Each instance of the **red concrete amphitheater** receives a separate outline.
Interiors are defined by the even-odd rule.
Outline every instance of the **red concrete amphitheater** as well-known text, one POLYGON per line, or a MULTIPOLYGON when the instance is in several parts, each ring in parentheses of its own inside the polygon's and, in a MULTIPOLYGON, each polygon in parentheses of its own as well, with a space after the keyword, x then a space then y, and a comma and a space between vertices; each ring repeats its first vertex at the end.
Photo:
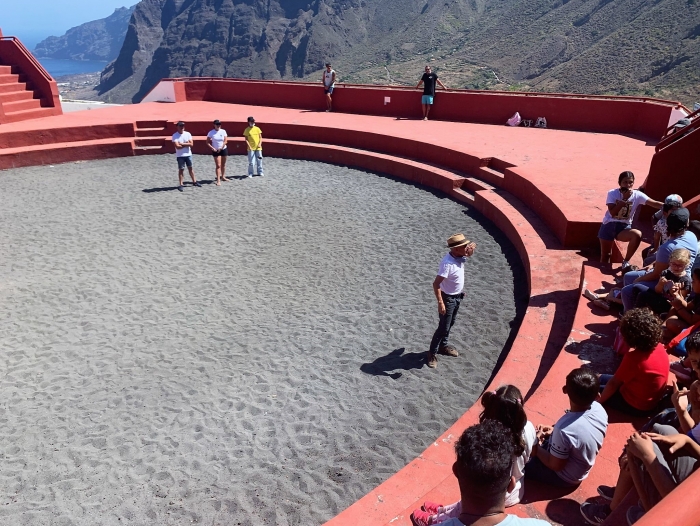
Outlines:
MULTIPOLYGON (((616 322, 613 316, 594 313, 579 292, 589 282, 595 287, 612 279, 596 265, 597 230, 604 212, 604 197, 622 170, 633 170, 649 196, 660 201, 669 193, 681 193, 694 219, 700 217, 700 117, 678 102, 650 98, 455 90, 440 93, 428 122, 422 121, 416 90, 397 87, 338 84, 334 97, 334 113, 324 113, 325 101, 316 84, 209 78, 163 79, 140 104, 63 114, 55 82, 15 37, 0 37, 0 169, 64 162, 174 152, 170 138, 176 121, 184 119, 201 149, 213 115, 225 122, 241 122, 250 113, 264 125, 268 156, 327 162, 370 170, 431 187, 480 211, 506 234, 518 251, 528 275, 530 301, 514 345, 490 384, 514 383, 526 393, 526 407, 534 422, 556 421, 567 402, 561 388, 566 373, 582 363, 577 350, 589 345, 610 346, 616 322), (548 129, 508 127, 503 123, 517 111, 526 118, 547 117, 548 129), (692 120, 683 137, 667 136, 673 124, 685 116, 692 120)), ((411 525, 409 515, 425 501, 454 502, 460 491, 452 474, 453 442, 464 428, 476 422, 480 409, 472 407, 424 452, 389 479, 327 523, 331 525, 411 525)), ((579 504, 596 495, 597 484, 615 485, 619 450, 638 422, 612 415, 605 443, 591 474, 575 492, 562 498, 530 481, 525 500, 509 512, 567 525, 580 524, 579 504)), ((700 524, 700 506, 682 497, 700 481, 698 472, 637 522, 641 526, 671 523, 677 526, 700 524)), ((623 505, 604 524, 626 524, 623 505)), ((243 138, 229 141, 233 151, 244 152, 243 138)), ((634 504, 638 496, 630 494, 626 499, 634 504)))

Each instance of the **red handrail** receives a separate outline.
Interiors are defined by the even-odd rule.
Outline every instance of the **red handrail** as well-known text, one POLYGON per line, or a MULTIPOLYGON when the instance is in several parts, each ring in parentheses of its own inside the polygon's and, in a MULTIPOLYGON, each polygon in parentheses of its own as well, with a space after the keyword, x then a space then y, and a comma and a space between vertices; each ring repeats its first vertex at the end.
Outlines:
POLYGON ((658 152, 677 140, 680 140, 679 134, 685 135, 699 128, 700 128, 700 110, 697 110, 684 118, 691 120, 690 124, 682 128, 675 128, 675 124, 671 125, 655 148, 655 152, 658 152))
POLYGON ((0 36, 0 40, 14 41, 15 45, 19 48, 22 53, 28 57, 35 67, 49 82, 54 80, 51 76, 34 56, 23 44, 17 37, 11 36, 8 37, 4 36, 0 36))

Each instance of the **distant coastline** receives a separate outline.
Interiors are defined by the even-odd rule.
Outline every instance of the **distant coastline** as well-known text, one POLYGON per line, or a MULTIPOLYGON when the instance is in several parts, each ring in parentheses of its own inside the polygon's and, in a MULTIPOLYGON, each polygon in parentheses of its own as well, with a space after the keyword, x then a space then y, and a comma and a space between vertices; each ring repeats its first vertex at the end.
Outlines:
POLYGON ((53 78, 57 78, 63 76, 90 73, 98 73, 102 71, 109 62, 104 61, 82 60, 58 59, 36 57, 37 59, 53 78))

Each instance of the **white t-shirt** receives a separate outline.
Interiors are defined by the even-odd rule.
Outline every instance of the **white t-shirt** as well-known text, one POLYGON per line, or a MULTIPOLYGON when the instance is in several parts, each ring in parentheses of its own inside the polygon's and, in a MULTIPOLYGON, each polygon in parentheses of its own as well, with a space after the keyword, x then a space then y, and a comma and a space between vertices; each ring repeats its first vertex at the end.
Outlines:
POLYGON ((512 492, 506 493, 505 506, 510 507, 520 502, 524 495, 524 482, 523 480, 525 468, 525 464, 529 461, 534 443, 537 441, 536 430, 532 423, 528 420, 522 432, 522 436, 525 447, 524 452, 517 458, 513 464, 511 475, 516 479, 516 483, 512 492))
MULTIPOLYGON (((609 209, 605 212, 603 223, 604 224, 614 221, 631 224, 635 213, 638 207, 644 204, 648 201, 649 197, 641 191, 636 190, 632 190, 632 194, 628 200, 627 198, 627 204, 620 209, 616 216, 612 216, 609 209)), ((618 187, 608 192, 606 200, 606 205, 615 204, 617 200, 623 200, 623 197, 618 187)))
POLYGON ((441 291, 449 295, 454 295, 462 292, 464 284, 464 265, 467 257, 457 258, 448 253, 441 261, 438 273, 437 275, 445 278, 440 284, 441 291))
POLYGON ((211 139, 212 146, 217 150, 221 149, 224 145, 224 141, 227 137, 227 133, 222 127, 218 131, 214 129, 207 133, 207 137, 211 139))
MULTIPOLYGON (((495 526, 551 526, 551 523, 543 520, 530 518, 521 518, 515 515, 508 514, 505 519, 495 526)), ((443 526, 465 526, 458 518, 453 518, 439 524, 443 526)))
POLYGON ((568 412, 557 421, 549 441, 549 453, 556 458, 568 460, 563 470, 557 472, 557 475, 565 481, 573 484, 577 484, 586 478, 602 445, 608 423, 607 413, 600 403, 593 402, 590 409, 584 412, 568 412))
POLYGON ((333 74, 336 72, 332 69, 329 73, 326 69, 326 71, 324 71, 324 84, 326 87, 330 87, 334 85, 333 78, 333 74))
MULTIPOLYGON (((188 142, 192 140, 192 135, 186 131, 181 134, 177 131, 172 137, 172 142, 188 142)), ((191 147, 188 146, 180 149, 176 149, 176 157, 186 157, 192 155, 191 147)))

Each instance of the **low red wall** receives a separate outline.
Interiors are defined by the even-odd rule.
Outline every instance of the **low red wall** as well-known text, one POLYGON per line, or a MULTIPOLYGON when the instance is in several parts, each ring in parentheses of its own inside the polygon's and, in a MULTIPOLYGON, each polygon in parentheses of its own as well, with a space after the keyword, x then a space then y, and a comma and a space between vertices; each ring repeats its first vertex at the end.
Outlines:
POLYGON ((700 195, 700 128, 697 128, 686 136, 658 151, 652 159, 648 177, 644 184, 645 192, 649 195, 665 196, 674 193, 681 195, 686 201, 695 196, 700 195))
POLYGON ((32 84, 35 90, 40 92, 43 106, 55 109, 54 115, 58 115, 62 114, 62 110, 58 90, 56 83, 53 79, 19 40, 14 37, 0 37, 0 60, 6 65, 17 66, 32 84))
MULTIPOLYGON (((458 90, 438 91, 431 113, 431 119, 502 125, 517 111, 525 118, 534 119, 541 116, 546 117, 550 128, 580 131, 636 135, 656 141, 666 132, 672 108, 681 104, 671 101, 626 97, 597 97, 580 95, 458 90)), ((326 108, 321 84, 225 79, 193 78, 189 79, 164 79, 168 82, 175 82, 177 100, 218 102, 319 110, 326 108)), ((420 101, 421 91, 409 88, 365 85, 341 85, 337 86, 333 96, 334 109, 341 112, 405 118, 418 118, 422 115, 420 101)))

